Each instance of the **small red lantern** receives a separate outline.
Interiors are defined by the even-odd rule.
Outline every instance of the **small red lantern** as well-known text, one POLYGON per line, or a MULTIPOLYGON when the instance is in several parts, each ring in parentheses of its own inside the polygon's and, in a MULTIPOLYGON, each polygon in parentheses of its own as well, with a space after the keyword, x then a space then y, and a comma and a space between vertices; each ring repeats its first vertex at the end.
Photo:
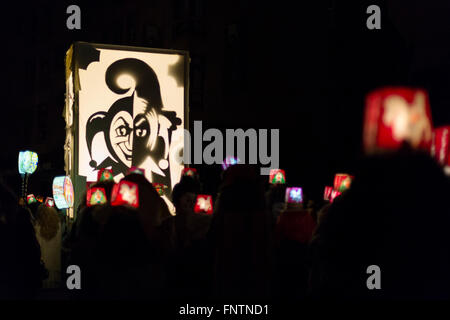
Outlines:
POLYGON ((105 189, 103 188, 97 187, 93 187, 95 188, 90 188, 87 193, 86 205, 89 207, 92 206, 97 205, 101 205, 107 203, 107 199, 105 189))
POLYGON ((27 204, 31 204, 37 202, 37 200, 33 194, 29 194, 28 196, 27 194, 26 201, 27 199, 27 204))
POLYGON ((431 154, 438 162, 440 164, 444 166, 450 166, 450 149, 449 142, 450 126, 445 127, 441 127, 437 128, 433 131, 433 137, 432 141, 431 154))
POLYGON ((330 200, 331 204, 332 203, 336 197, 340 196, 342 193, 336 190, 332 190, 330 200))
POLYGON ((405 142, 416 149, 422 149, 429 150, 432 138, 432 124, 431 113, 427 93, 423 90, 419 90, 399 87, 401 88, 386 88, 374 91, 367 96, 366 102, 363 137, 363 142, 366 153, 373 153, 380 150, 393 149, 397 149, 405 142))
POLYGON ((197 174, 197 170, 194 168, 184 168, 182 171, 182 176, 184 176, 195 177, 197 174))
POLYGON ((53 207, 55 206, 54 199, 50 197, 47 197, 44 204, 45 204, 45 206, 49 207, 53 207))
POLYGON ((329 201, 330 201, 331 195, 333 188, 334 187, 329 186, 325 186, 324 195, 324 200, 329 201))
POLYGON ((160 196, 163 196, 164 194, 164 189, 165 191, 168 187, 166 185, 159 183, 152 183, 153 186, 160 196))
POLYGON ((127 174, 127 175, 132 174, 140 174, 144 176, 145 176, 145 169, 139 168, 135 166, 132 166, 129 170, 127 174))
POLYGON ((274 184, 286 184, 285 171, 281 169, 272 169, 270 170, 269 179, 269 183, 274 184))
POLYGON ((197 198, 194 210, 195 213, 201 213, 212 214, 213 210, 213 205, 212 196, 210 195, 198 195, 197 198))
POLYGON ((334 189, 340 192, 342 192, 350 188, 351 183, 354 178, 354 177, 348 174, 340 173, 335 175, 334 184, 334 189))
POLYGON ((135 208, 139 207, 138 184, 131 182, 122 180, 119 183, 114 185, 112 192, 111 199, 111 205, 116 206, 127 205, 135 208))
POLYGON ((103 168, 99 170, 97 176, 97 180, 98 182, 103 181, 113 181, 114 179, 114 178, 112 170, 104 168, 103 168))

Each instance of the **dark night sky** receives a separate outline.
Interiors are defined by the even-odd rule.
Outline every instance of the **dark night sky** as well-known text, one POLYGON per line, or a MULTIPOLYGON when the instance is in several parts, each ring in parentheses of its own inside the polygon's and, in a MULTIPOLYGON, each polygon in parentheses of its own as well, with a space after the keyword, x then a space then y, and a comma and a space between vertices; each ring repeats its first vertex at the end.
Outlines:
MULTIPOLYGON (((429 91, 434 124, 438 126, 450 123, 449 105, 450 101, 450 6, 444 1, 311 1, 307 2, 277 1, 268 2, 246 1, 153 1, 103 1, 77 2, 82 12, 82 31, 73 31, 66 28, 66 7, 73 3, 43 1, 32 5, 14 4, 3 11, 1 29, 3 68, 2 77, 3 111, 1 132, 6 147, 1 155, 2 171, 13 186, 17 181, 17 152, 22 149, 36 150, 40 156, 40 166, 30 182, 31 192, 49 193, 52 176, 63 173, 64 121, 62 117, 64 102, 64 55, 72 42, 79 41, 189 50, 191 57, 191 120, 203 120, 205 127, 230 128, 280 128, 280 167, 286 168, 288 183, 304 186, 306 193, 320 198, 324 184, 330 184, 336 171, 353 171, 360 156, 362 118, 365 95, 371 90, 384 85, 411 85, 424 87, 429 91), (371 4, 379 4, 382 12, 382 30, 366 29, 366 7, 371 4)), ((201 168, 205 172, 216 168, 201 168)), ((216 181, 204 181, 208 186, 216 181)))

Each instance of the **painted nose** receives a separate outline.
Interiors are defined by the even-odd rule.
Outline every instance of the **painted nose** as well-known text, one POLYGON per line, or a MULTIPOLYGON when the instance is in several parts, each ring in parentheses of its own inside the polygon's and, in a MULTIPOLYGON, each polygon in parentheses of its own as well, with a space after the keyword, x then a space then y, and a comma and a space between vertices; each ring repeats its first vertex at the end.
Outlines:
POLYGON ((133 143, 133 136, 134 136, 133 132, 130 132, 129 136, 128 134, 128 139, 125 143, 125 147, 130 151, 132 151, 133 143))

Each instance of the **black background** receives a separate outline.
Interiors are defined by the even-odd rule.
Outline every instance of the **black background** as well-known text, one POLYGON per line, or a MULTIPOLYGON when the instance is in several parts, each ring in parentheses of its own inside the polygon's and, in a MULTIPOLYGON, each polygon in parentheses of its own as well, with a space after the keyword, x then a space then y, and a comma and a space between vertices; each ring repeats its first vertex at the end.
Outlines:
MULTIPOLYGON (((65 52, 74 41, 188 50, 191 56, 190 77, 190 122, 202 119, 204 128, 280 128, 280 167, 286 170, 288 185, 303 186, 306 194, 316 198, 321 198, 324 185, 330 185, 336 172, 353 172, 361 155, 362 120, 365 94, 376 88, 389 85, 419 86, 429 90, 434 126, 450 124, 450 45, 450 5, 445 1, 333 1, 257 1, 155 0, 150 1, 77 1, 42 1, 32 4, 17 2, 4 5, 1 20, 2 61, 1 74, 2 101, 1 134, 4 145, 0 154, 1 172, 9 184, 18 191, 20 179, 17 173, 17 151, 29 149, 38 152, 40 158, 38 170, 30 179, 29 192, 51 196, 51 182, 54 176, 64 174, 63 146, 65 138, 63 112, 65 88, 65 52), (81 7, 81 30, 68 30, 66 7, 75 3, 81 7), (371 3, 381 7, 381 30, 368 30, 366 9, 371 3)), ((207 191, 214 192, 220 173, 220 166, 202 166, 200 170, 207 191)))

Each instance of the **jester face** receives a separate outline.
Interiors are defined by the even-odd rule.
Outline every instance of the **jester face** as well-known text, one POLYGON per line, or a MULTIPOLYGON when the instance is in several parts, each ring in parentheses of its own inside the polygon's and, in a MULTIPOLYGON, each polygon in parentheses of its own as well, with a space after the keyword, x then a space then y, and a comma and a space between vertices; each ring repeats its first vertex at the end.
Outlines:
POLYGON ((155 132, 152 138, 156 137, 157 128, 158 124, 156 120, 156 113, 150 112, 146 115, 147 102, 143 99, 139 98, 135 95, 131 97, 124 98, 118 101, 113 105, 108 113, 108 118, 110 118, 108 134, 109 149, 112 155, 119 161, 127 167, 131 167, 133 163, 139 162, 147 152, 151 131, 155 132), (152 127, 150 124, 152 121, 152 127))
POLYGON ((134 166, 147 169, 146 175, 152 182, 160 182, 166 185, 171 185, 169 158, 169 152, 172 132, 183 122, 177 117, 176 112, 164 110, 162 102, 158 78, 152 68, 146 63, 133 57, 115 61, 109 66, 105 75, 105 81, 111 91, 121 97, 112 104, 107 110, 94 113, 89 118, 86 125, 86 143, 91 159, 89 165, 95 170, 106 168, 111 168, 115 177, 121 174, 126 175, 130 168, 134 166), (96 163, 96 148, 93 144, 93 140, 98 133, 103 133, 105 143, 109 154, 102 154, 101 163, 96 163), (118 81, 124 77, 133 81, 127 82, 118 81))

